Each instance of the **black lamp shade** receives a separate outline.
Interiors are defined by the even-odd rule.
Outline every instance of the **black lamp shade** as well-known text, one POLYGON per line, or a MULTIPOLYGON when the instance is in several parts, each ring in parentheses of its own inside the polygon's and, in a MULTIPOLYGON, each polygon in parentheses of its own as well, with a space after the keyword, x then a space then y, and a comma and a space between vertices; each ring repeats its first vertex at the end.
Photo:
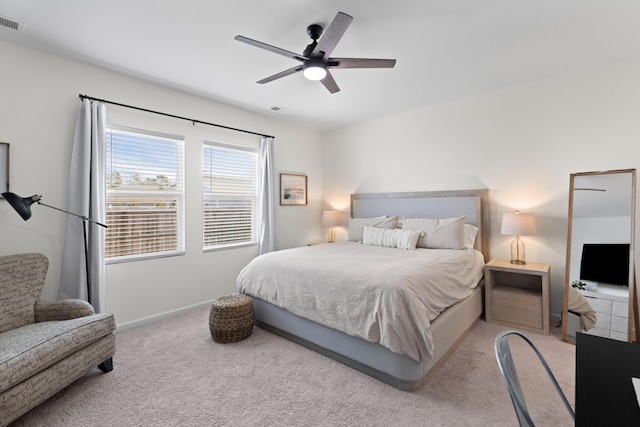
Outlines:
POLYGON ((22 198, 15 194, 10 192, 6 192, 1 194, 7 201, 22 218, 26 221, 31 217, 31 210, 30 206, 41 199, 41 196, 36 195, 29 197, 22 198))

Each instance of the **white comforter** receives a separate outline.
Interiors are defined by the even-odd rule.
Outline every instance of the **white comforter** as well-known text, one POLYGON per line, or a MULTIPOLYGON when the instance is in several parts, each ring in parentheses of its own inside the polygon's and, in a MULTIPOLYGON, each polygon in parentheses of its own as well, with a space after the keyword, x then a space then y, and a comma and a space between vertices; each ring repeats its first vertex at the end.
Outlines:
POLYGON ((417 361, 432 357, 433 347, 429 323, 444 309, 467 297, 482 277, 484 261, 481 253, 473 249, 453 250, 416 249, 412 251, 364 245, 352 242, 337 242, 269 253, 255 258, 239 274, 237 284, 239 292, 255 296, 307 319, 384 346, 397 353, 404 354, 417 361))

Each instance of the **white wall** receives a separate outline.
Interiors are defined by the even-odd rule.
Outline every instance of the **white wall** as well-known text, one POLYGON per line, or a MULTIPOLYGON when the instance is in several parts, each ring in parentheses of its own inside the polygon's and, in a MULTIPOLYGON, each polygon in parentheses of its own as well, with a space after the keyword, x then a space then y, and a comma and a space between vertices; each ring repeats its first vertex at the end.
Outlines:
MULTIPOLYGON (((516 209, 535 215, 538 235, 522 237, 526 245, 527 260, 551 264, 551 312, 559 316, 562 306, 566 245, 569 175, 575 172, 616 169, 637 168, 640 162, 640 59, 546 81, 519 86, 448 103, 373 120, 327 132, 323 136, 323 194, 325 207, 347 209, 349 193, 356 192, 416 191, 474 188, 490 188, 492 233, 492 258, 508 258, 510 237, 499 234, 502 213, 516 209)), ((344 240, 346 231, 343 227, 336 238, 344 240)))
MULTIPOLYGON (((23 196, 41 193, 46 203, 66 207, 70 153, 79 93, 276 136, 276 172, 303 173, 309 175, 309 205, 305 207, 276 207, 278 249, 326 239, 326 230, 318 227, 322 208, 348 209, 349 193, 358 192, 438 190, 487 187, 491 190, 492 252, 494 258, 508 258, 510 237, 499 235, 501 213, 515 209, 536 214, 537 236, 524 236, 528 260, 552 264, 552 313, 560 313, 565 260, 569 173, 585 171, 636 168, 640 157, 640 59, 546 81, 529 84, 361 123, 322 134, 272 118, 92 66, 0 41, 0 94, 0 141, 11 143, 11 191, 23 196)), ((258 252, 253 248, 201 253, 199 237, 199 181, 194 183, 195 170, 188 168, 187 197, 188 203, 187 254, 182 257, 107 266, 106 310, 114 312, 119 325, 202 302, 233 291, 236 273, 258 252)), ((52 260, 43 297, 56 299, 65 222, 64 215, 35 205, 33 218, 24 223, 4 201, 0 201, 0 254, 40 251, 52 260)), ((109 108, 108 121, 138 127, 161 125, 165 132, 187 136, 187 160, 197 162, 201 138, 248 143, 244 137, 210 128, 163 120, 130 110, 109 108)), ((338 239, 345 237, 345 228, 337 229, 338 239)))
MULTIPOLYGON (((275 136, 274 150, 275 172, 303 173, 308 175, 309 205, 276 207, 277 248, 298 246, 325 238, 320 226, 322 173, 321 156, 321 134, 317 131, 295 126, 279 120, 103 69, 6 42, 0 41, 0 131, 0 141, 10 143, 11 167, 10 186, 12 191, 23 197, 38 193, 43 195, 43 202, 65 209, 67 203, 70 155, 80 93, 95 97, 275 136)), ((242 267, 257 254, 257 247, 202 253, 201 232, 201 202, 200 155, 202 139, 241 144, 256 144, 259 138, 202 125, 194 126, 190 123, 119 107, 107 106, 107 119, 110 123, 186 136, 187 253, 183 256, 111 265, 106 268, 106 311, 113 312, 119 326, 135 321, 203 302, 235 291, 235 278, 242 267)), ((4 200, 0 200, 0 255, 27 252, 40 252, 49 257, 50 266, 43 294, 44 299, 57 299, 66 215, 34 204, 32 218, 25 223, 4 200)))

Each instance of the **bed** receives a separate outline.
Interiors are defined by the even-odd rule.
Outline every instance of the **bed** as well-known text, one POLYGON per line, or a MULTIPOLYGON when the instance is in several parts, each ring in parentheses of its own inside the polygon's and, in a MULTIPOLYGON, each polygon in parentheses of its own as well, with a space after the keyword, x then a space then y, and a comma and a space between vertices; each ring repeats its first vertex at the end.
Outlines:
MULTIPOLYGON (((483 290, 482 267, 490 258, 489 192, 483 189, 429 192, 352 194, 351 199, 351 221, 398 217, 408 223, 410 218, 427 218, 431 221, 464 217, 465 227, 474 228, 473 249, 461 248, 457 250, 425 249, 405 250, 347 241, 285 250, 257 257, 238 276, 238 291, 250 295, 255 308, 256 325, 311 349, 404 391, 415 391, 425 383, 435 370, 455 349, 480 319, 483 312, 483 290), (447 294, 437 291, 437 282, 447 280, 454 274, 452 263, 459 263, 468 252, 469 267, 457 268, 461 286, 446 285, 447 294), (413 301, 423 302, 428 299, 417 290, 417 276, 422 284, 433 282, 430 301, 416 307, 413 301), (446 266, 439 279, 422 267, 429 264, 446 266), (360 315, 351 314, 361 305, 373 311, 360 315), (337 282, 349 283, 345 289, 338 288, 337 282), (331 267, 322 268, 326 258, 331 267), (314 280, 323 286, 312 287, 314 280), (368 267, 364 259, 372 261, 368 267)), ((370 243, 373 233, 403 237, 402 246, 426 235, 394 225, 395 231, 381 231, 379 227, 357 227, 365 231, 363 242, 370 243)))

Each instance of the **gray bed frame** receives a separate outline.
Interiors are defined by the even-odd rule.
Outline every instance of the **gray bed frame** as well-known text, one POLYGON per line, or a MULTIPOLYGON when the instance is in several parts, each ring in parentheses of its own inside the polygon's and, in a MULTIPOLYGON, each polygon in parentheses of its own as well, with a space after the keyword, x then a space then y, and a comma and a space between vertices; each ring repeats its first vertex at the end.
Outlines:
MULTIPOLYGON (((484 305, 482 282, 470 296, 445 310, 432 323, 431 328, 434 344, 434 354, 431 360, 417 362, 407 356, 392 352, 387 348, 324 326, 298 316, 258 298, 252 297, 256 315, 256 325, 351 367, 403 391, 414 391, 420 388, 457 347, 481 318, 484 305)), ((467 223, 477 226, 479 230, 476 240, 476 248, 482 252, 486 263, 490 258, 490 238, 489 193, 487 189, 427 192, 393 193, 367 193, 351 195, 351 217, 371 217, 383 215, 398 215, 402 218, 416 217, 443 218, 465 215, 467 223)))

